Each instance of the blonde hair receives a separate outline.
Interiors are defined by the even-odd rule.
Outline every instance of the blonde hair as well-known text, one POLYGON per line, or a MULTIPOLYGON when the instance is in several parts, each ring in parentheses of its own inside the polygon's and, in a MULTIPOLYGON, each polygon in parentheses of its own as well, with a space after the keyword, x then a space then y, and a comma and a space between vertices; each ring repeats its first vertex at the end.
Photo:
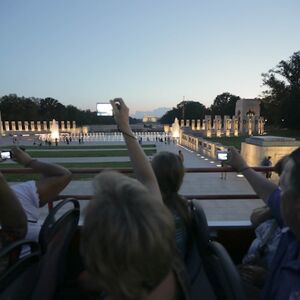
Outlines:
POLYGON ((175 248, 175 231, 173 218, 168 210, 161 202, 154 198, 151 194, 141 183, 134 179, 112 171, 106 171, 96 176, 93 183, 95 199, 91 201, 86 211, 85 221, 82 232, 82 251, 88 271, 98 283, 100 287, 114 297, 129 300, 141 299, 150 293, 167 275, 171 269, 175 248))

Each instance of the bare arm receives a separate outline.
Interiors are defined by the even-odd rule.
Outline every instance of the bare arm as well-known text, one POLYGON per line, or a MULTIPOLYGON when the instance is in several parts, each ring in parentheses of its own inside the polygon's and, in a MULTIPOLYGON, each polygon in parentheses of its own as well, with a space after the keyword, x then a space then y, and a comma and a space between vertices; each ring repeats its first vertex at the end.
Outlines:
POLYGON ((111 101, 111 106, 112 104, 115 119, 120 131, 122 132, 127 146, 132 165, 137 178, 141 182, 162 202, 162 199, 160 191, 154 172, 150 163, 142 148, 139 144, 132 131, 129 124, 129 109, 121 98, 118 98, 111 101))
POLYGON ((250 167, 248 166, 246 162, 243 158, 238 152, 235 148, 229 148, 229 158, 226 164, 231 165, 234 169, 243 174, 249 183, 256 193, 266 204, 271 194, 277 189, 277 185, 267 179, 261 174, 255 171, 250 167))
POLYGON ((14 192, 10 188, 1 172, 0 175, 0 223, 3 230, 11 232, 17 237, 21 239, 24 238, 27 232, 27 219, 24 211, 14 192))
POLYGON ((59 165, 39 161, 31 158, 29 154, 25 152, 18 148, 11 149, 15 160, 19 163, 27 167, 31 168, 35 171, 43 175, 44 178, 41 179, 36 183, 40 201, 40 206, 43 206, 56 197, 67 185, 71 179, 71 172, 65 168, 59 165))

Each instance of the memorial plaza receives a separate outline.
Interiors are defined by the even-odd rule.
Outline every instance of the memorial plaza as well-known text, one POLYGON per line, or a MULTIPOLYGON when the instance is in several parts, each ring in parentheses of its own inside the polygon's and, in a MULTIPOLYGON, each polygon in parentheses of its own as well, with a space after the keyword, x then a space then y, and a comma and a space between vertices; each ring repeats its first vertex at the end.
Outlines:
MULTIPOLYGON (((236 172, 227 173, 226 179, 221 179, 221 173, 189 173, 185 174, 184 181, 180 193, 183 195, 208 195, 245 194, 254 194, 254 192, 247 182, 243 177, 238 177, 236 172)), ((249 225, 249 216, 254 208, 264 205, 260 199, 252 199, 250 200, 197 200, 202 204, 207 216, 209 222, 216 225, 220 222, 227 222, 231 224, 240 224, 249 225)), ((158 143, 148 142, 143 142, 144 145, 151 144, 156 144, 156 152, 164 151, 168 151, 176 153, 181 150, 184 156, 184 164, 185 168, 215 167, 220 166, 220 162, 199 154, 182 146, 172 143, 156 142, 158 143)), ((38 160, 56 163, 70 163, 74 162, 78 163, 119 162, 129 161, 129 157, 60 157, 42 157, 38 160)), ((91 180, 73 180, 65 189, 61 194, 76 195, 92 195, 92 191, 91 180)), ((96 149, 91 147, 106 145, 106 147, 110 147, 107 142, 86 142, 77 149, 72 149, 72 151, 91 151, 96 149)), ((42 220, 46 216, 49 208, 45 207, 41 209, 42 220)), ((51 151, 57 152, 62 151, 59 147, 52 146, 51 151)), ((44 148, 30 149, 31 153, 35 151, 48 150, 44 148)), ((80 201, 82 210, 86 205, 88 201, 80 201)), ((32 141, 21 141, 25 145, 32 145, 32 141)), ((112 142, 111 145, 122 144, 122 142, 112 142)), ((3 164, 12 163, 12 160, 4 161, 3 164)), ((70 147, 78 146, 74 142, 70 147)), ((109 151, 109 148, 104 149, 109 151)))

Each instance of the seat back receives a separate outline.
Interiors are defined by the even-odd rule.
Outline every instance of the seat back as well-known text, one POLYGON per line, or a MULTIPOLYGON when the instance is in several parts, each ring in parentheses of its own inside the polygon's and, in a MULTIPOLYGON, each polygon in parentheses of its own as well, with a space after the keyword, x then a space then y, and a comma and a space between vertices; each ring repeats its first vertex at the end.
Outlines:
POLYGON ((69 246, 77 228, 80 214, 80 210, 79 201, 72 199, 66 200, 60 203, 51 210, 43 225, 42 226, 39 239, 43 251, 43 255, 40 266, 39 279, 36 287, 34 291, 32 299, 41 299, 45 300, 53 298, 55 294, 64 282, 65 275, 66 257, 69 246), (68 205, 73 206, 63 213, 62 212, 68 205))
POLYGON ((42 226, 39 235, 39 242, 41 247, 42 253, 45 253, 49 244, 53 238, 61 228, 64 224, 68 224, 76 223, 75 230, 78 224, 80 213, 80 206, 78 201, 74 199, 69 199, 60 202, 56 206, 51 209, 42 226))
POLYGON ((203 209, 199 203, 191 202, 192 228, 193 238, 196 242, 207 276, 213 288, 215 294, 218 299, 239 300, 246 299, 239 274, 232 260, 224 247, 219 243, 211 240, 206 216, 203 209))
POLYGON ((21 240, 4 247, 0 252, 0 256, 1 268, 6 268, 0 272, 0 299, 6 300, 26 300, 30 298, 37 280, 39 263, 41 255, 40 254, 40 248, 38 243, 34 241, 21 240), (30 249, 25 256, 19 255, 24 248, 30 249))

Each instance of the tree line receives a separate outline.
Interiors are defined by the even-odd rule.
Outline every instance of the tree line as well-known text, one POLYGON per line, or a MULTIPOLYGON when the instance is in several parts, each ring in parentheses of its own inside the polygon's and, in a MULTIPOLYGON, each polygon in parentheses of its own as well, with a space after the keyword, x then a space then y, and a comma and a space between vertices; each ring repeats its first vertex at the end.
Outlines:
MULTIPOLYGON (((0 98, 0 109, 2 117, 2 120, 9 121, 51 121, 53 118, 58 121, 76 121, 76 124, 82 126, 82 125, 103 124, 105 125, 110 124, 115 124, 113 117, 105 116, 107 117, 97 116, 97 113, 90 110, 81 110, 72 105, 65 106, 57 100, 49 97, 43 99, 37 98, 32 98, 20 97, 15 94, 9 94, 11 95, 6 95, 0 98)), ((137 123, 139 120, 130 117, 130 123, 137 123)))
MULTIPOLYGON (((261 114, 267 121, 267 125, 271 125, 283 128, 300 129, 300 51, 293 54, 289 59, 280 61, 276 67, 262 74, 263 85, 267 88, 259 98, 261 101, 261 114)), ((227 115, 231 116, 235 114, 235 106, 236 102, 241 97, 226 92, 217 96, 214 100, 213 104, 209 107, 205 107, 202 103, 195 101, 182 101, 174 108, 166 113, 161 119, 161 123, 166 123, 170 124, 174 122, 175 116, 179 119, 203 119, 205 115, 220 115, 222 116, 227 115)))

